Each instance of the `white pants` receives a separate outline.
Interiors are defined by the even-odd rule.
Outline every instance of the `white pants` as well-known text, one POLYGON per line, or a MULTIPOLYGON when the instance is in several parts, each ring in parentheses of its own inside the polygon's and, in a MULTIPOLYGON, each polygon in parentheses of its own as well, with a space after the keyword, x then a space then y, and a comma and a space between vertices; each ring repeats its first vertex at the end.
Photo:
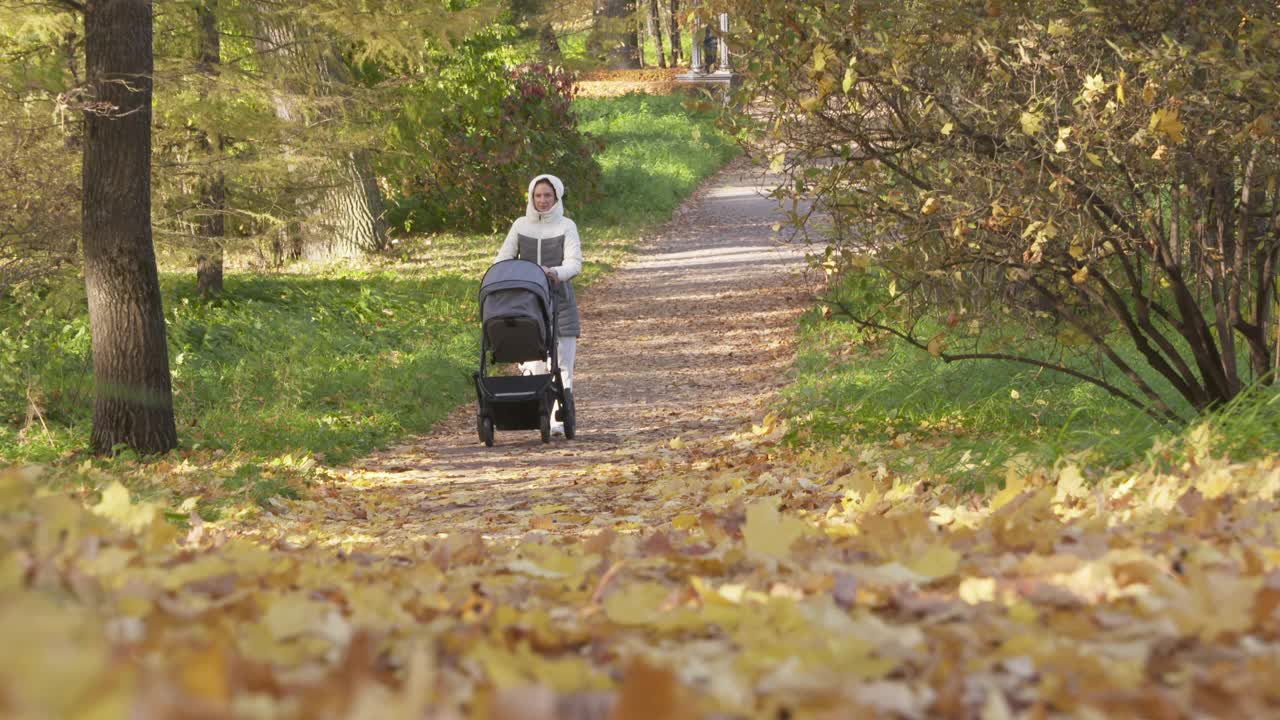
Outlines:
MULTIPOLYGON (((574 366, 576 355, 577 337, 561 337, 558 341, 558 359, 563 381, 566 388, 573 388, 573 381, 574 366)), ((519 368, 523 375, 547 374, 549 370, 548 365, 545 361, 534 361, 520 364, 519 368)))
MULTIPOLYGON (((573 382, 573 371, 576 354, 577 337, 563 337, 558 339, 558 360, 562 379, 566 388, 572 388, 573 382)), ((549 372, 548 364, 544 361, 534 361, 520 364, 519 368, 523 375, 532 375, 545 374, 549 372)), ((560 409, 558 400, 552 407, 552 419, 553 427, 562 427, 562 422, 555 419, 556 413, 560 409)))

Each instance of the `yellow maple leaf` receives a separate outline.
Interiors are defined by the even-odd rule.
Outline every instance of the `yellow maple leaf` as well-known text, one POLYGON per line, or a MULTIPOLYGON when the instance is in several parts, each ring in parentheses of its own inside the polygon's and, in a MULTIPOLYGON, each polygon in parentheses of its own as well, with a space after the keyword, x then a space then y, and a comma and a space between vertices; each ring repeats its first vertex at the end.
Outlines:
POLYGON ((770 162, 769 171, 772 173, 781 173, 785 168, 786 159, 786 154, 781 152, 774 155, 770 162))
POLYGON ((115 522, 121 527, 134 532, 138 532, 148 527, 155 519, 159 510, 154 504, 146 503, 133 504, 128 490, 118 481, 113 481, 102 493, 102 501, 93 508, 94 512, 115 522))
POLYGON ((671 523, 674 528, 680 530, 688 530, 698 523, 698 516, 691 513, 684 513, 673 518, 671 523))
POLYGON ((1061 503, 1071 498, 1087 497, 1088 491, 1086 482, 1079 468, 1075 465, 1067 465, 1060 470, 1057 483, 1057 490, 1054 501, 1056 503, 1061 503))
POLYGON ((1082 93, 1082 97, 1086 103, 1090 103, 1104 93, 1107 85, 1101 74, 1086 77, 1082 93))
POLYGON ((961 556, 957 551, 942 543, 936 543, 929 546, 905 565, 910 569, 922 575, 934 580, 940 579, 954 575, 959 567, 961 556))
POLYGON ((1039 133, 1043 126, 1043 116, 1037 112, 1023 112, 1020 117, 1020 123, 1023 133, 1030 135, 1034 135, 1039 133))
POLYGON ((930 339, 927 344, 927 350, 932 357, 941 357, 946 345, 946 340, 944 332, 939 332, 930 339))
POLYGON ((994 512, 1007 504, 1019 496, 1026 488, 1026 478, 1023 474, 1011 471, 1007 476, 1005 487, 994 496, 991 501, 991 510, 994 512))
POLYGON ((815 48, 813 56, 813 65, 815 73, 820 73, 824 71, 827 61, 827 56, 829 49, 827 45, 819 43, 815 48))
POLYGON ((1181 144, 1185 138, 1185 126, 1179 118, 1179 113, 1176 108, 1168 109, 1162 108, 1153 113, 1149 125, 1149 130, 1163 135, 1174 144, 1181 144))
POLYGON ((975 605, 987 602, 994 602, 996 598, 996 582, 994 578, 984 578, 968 577, 961 582, 957 590, 959 596, 966 604, 975 605))
POLYGON ((662 604, 670 593, 666 587, 657 583, 643 582, 629 585, 610 593, 604 600, 603 604, 606 616, 613 622, 620 625, 643 625, 654 621, 660 614, 662 604))
POLYGON ((743 532, 748 552, 754 555, 778 558, 786 557, 792 544, 804 534, 806 527, 804 522, 796 518, 780 515, 777 498, 770 498, 748 506, 746 513, 746 521, 743 532))
POLYGON ((329 603, 314 601, 307 592, 292 592, 277 596, 262 616, 262 624, 270 634, 271 638, 277 641, 285 640, 305 634, 320 626, 323 619, 330 611, 329 603))

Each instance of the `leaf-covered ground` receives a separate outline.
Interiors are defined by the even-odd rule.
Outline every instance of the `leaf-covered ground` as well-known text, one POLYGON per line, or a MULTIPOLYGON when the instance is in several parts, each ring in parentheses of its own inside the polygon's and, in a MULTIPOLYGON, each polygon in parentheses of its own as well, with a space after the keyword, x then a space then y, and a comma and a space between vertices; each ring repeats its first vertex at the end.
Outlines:
POLYGON ((1156 452, 1148 464, 1099 478, 1087 468, 1010 466, 1004 487, 983 495, 965 494, 941 477, 891 470, 892 442, 843 453, 788 450, 785 424, 768 410, 789 354, 787 331, 803 302, 793 257, 764 250, 770 219, 743 179, 728 177, 701 196, 642 256, 583 298, 587 322, 581 359, 582 437, 544 449, 532 433, 499 433, 500 447, 486 451, 474 440, 467 408, 431 436, 331 475, 304 498, 207 524, 192 512, 180 531, 172 508, 131 501, 127 489, 107 482, 100 498, 51 492, 35 470, 0 473, 0 716, 19 718, 644 718, 1092 718, 1267 717, 1278 712, 1280 565, 1280 457, 1236 464, 1201 453, 1175 465, 1156 452))

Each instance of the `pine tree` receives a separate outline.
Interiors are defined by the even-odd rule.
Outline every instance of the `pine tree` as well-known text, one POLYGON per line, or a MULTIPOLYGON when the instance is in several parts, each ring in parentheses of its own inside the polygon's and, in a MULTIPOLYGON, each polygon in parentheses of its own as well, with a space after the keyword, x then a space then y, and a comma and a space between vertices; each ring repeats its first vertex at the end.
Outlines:
MULTIPOLYGON (((201 245, 197 258, 197 292, 206 297, 221 293, 223 288, 224 245, 225 233, 226 187, 223 171, 216 166, 209 175, 202 179, 199 195, 199 217, 197 223, 197 238, 201 245)), ((201 70, 211 81, 215 81, 221 54, 220 33, 218 27, 218 0, 205 0, 196 9, 198 33, 197 61, 201 70)), ((218 136, 211 137, 209 131, 200 131, 199 143, 206 156, 212 157, 222 150, 223 140, 218 136)), ((202 88, 201 98, 207 102, 208 92, 202 88)))

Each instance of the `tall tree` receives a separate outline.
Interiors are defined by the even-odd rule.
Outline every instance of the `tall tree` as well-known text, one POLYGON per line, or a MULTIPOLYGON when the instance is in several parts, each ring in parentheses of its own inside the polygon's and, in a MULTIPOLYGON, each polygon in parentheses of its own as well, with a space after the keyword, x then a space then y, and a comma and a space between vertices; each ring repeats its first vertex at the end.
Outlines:
POLYGON ((544 59, 555 60, 561 58, 561 49, 550 17, 547 0, 508 0, 512 19, 528 33, 536 35, 539 45, 539 53, 544 59))
POLYGON ((554 29, 551 23, 547 22, 542 24, 538 32, 539 47, 540 53, 543 57, 549 60, 559 60, 562 56, 562 51, 554 29))
POLYGON ((609 67, 615 69, 629 69, 641 67, 636 18, 637 6, 636 0, 597 0, 593 13, 593 26, 588 42, 588 51, 596 57, 604 56, 609 67))
POLYGON ((605 22, 605 5, 608 0, 592 0, 591 26, 586 42, 586 52, 591 58, 603 59, 605 52, 604 44, 605 34, 604 28, 605 22))
MULTIPOLYGON (((223 285, 226 191, 225 178, 214 156, 222 150, 223 141, 220 136, 211 137, 208 130, 200 130, 199 143, 207 156, 215 161, 211 165, 211 172, 200 182, 199 216, 195 227, 200 245, 197 258, 197 292, 206 297, 221 293, 223 285)), ((218 28, 218 0, 206 0, 196 8, 198 30, 197 61, 201 72, 211 84, 216 78, 221 52, 220 34, 218 28)), ((208 86, 201 90, 202 99, 208 99, 208 86)))
POLYGON ((151 144, 153 8, 149 0, 94 0, 84 5, 86 85, 91 96, 86 110, 83 167, 82 232, 96 390, 92 435, 93 450, 106 454, 121 444, 142 453, 162 453, 175 447, 177 443, 163 309, 151 230, 151 144))
MULTIPOLYGON (((350 257, 384 248, 386 241, 385 207, 367 150, 359 148, 340 149, 329 158, 321 187, 316 191, 310 188, 296 197, 297 203, 307 209, 297 235, 290 239, 288 253, 296 257, 319 260, 341 257, 350 257)), ((290 16, 274 14, 265 9, 259 21, 259 46, 281 90, 274 99, 277 116, 288 122, 303 122, 307 112, 315 112, 321 119, 336 120, 355 111, 348 95, 352 84, 351 74, 333 40, 317 32, 309 32, 290 16), (329 98, 335 102, 310 108, 305 112, 295 105, 298 101, 317 97, 329 98)))
POLYGON ((680 26, 679 22, 680 0, 671 0, 670 5, 670 43, 671 67, 678 67, 682 61, 682 43, 680 26))
POLYGON ((660 14, 658 0, 648 0, 649 10, 649 15, 647 27, 649 35, 654 39, 657 58, 659 67, 666 68, 667 65, 664 53, 664 48, 660 14))

